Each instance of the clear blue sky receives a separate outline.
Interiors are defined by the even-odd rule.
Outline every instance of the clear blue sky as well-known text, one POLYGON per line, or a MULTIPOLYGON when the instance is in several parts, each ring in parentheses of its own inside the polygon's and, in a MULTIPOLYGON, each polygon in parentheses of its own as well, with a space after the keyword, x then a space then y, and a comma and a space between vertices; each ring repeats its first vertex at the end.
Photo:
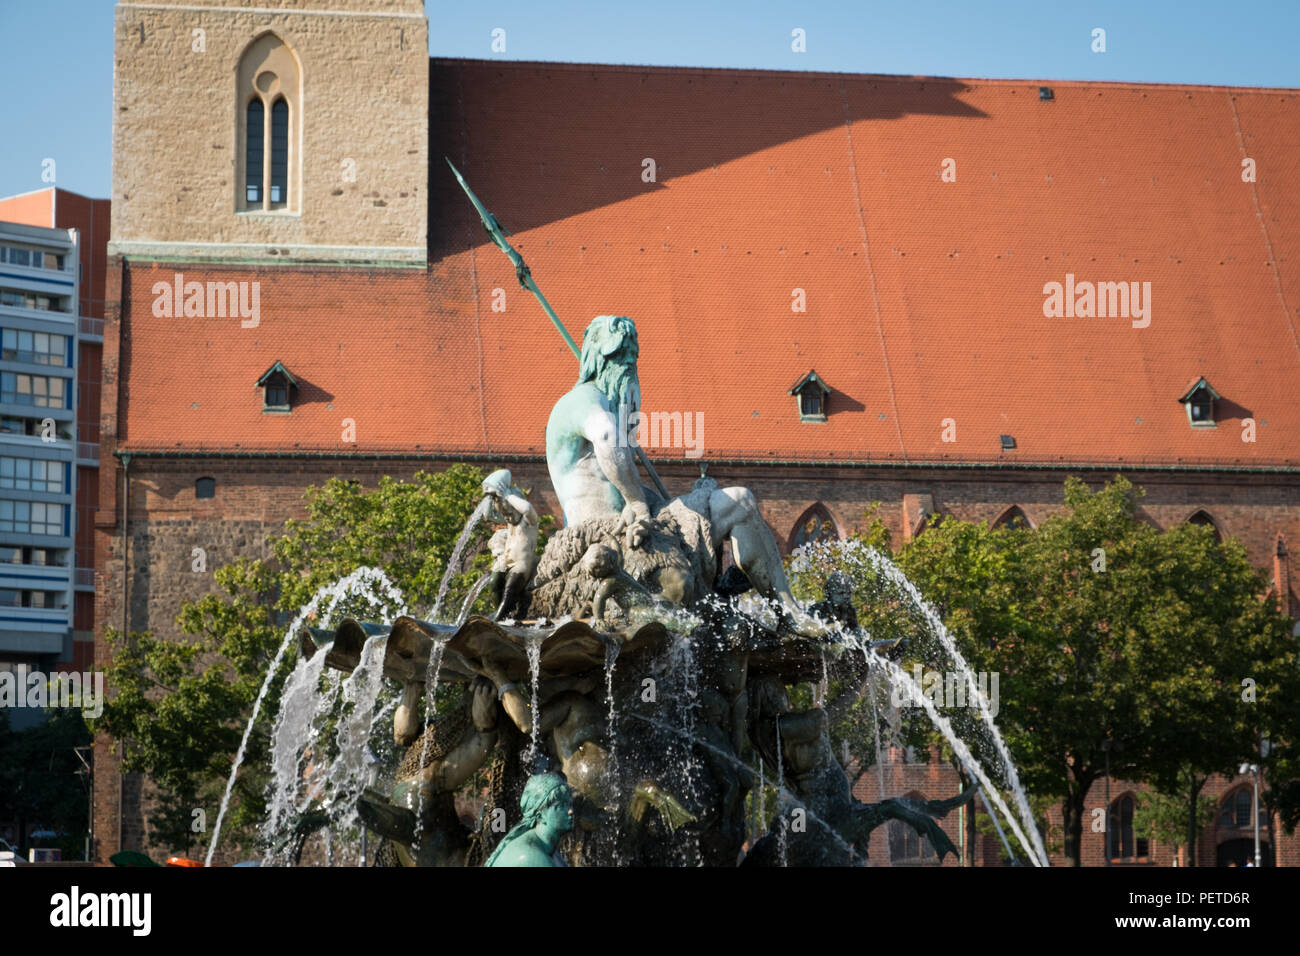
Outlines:
MULTIPOLYGON (((429 0, 430 54, 436 56, 608 63, 623 63, 1037 79, 1066 79, 1300 87, 1300 0, 1114 0, 1105 3, 1080 0, 906 0, 782 3, 753 0, 623 0, 599 2, 547 2, 540 0, 459 3, 429 0), (491 31, 498 26, 506 30, 506 53, 491 52, 491 31), (1093 53, 1091 33, 1096 26, 1106 29, 1106 53, 1093 53), (807 52, 791 52, 791 30, 806 30, 807 52)), ((114 0, 0 0, 0 196, 41 188, 42 159, 54 158, 58 186, 100 198, 110 196, 114 0)))

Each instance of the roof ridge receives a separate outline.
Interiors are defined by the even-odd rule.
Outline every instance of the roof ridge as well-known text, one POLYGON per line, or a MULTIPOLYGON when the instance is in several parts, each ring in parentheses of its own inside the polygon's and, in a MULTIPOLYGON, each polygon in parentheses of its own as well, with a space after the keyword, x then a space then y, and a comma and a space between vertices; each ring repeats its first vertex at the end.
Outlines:
POLYGON ((449 66, 471 66, 525 68, 541 68, 578 72, 597 70, 612 72, 647 72, 749 76, 825 78, 856 78, 876 81, 906 83, 945 82, 957 84, 1040 86, 1091 88, 1100 86, 1118 89, 1221 92, 1230 91, 1300 95, 1300 87, 1284 87, 1119 80, 1065 79, 1022 77, 967 77, 915 74, 859 73, 844 71, 772 70, 753 67, 737 67, 530 60, 501 60, 478 58, 430 57, 431 63, 449 66))

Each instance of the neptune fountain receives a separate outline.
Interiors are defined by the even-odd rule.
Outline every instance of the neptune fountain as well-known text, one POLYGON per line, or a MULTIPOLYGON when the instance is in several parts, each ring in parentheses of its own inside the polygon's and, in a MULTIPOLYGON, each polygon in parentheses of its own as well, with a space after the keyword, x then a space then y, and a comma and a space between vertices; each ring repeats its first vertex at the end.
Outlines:
MULTIPOLYGON (((999 749, 1021 821, 940 712, 927 708, 977 786, 946 802, 893 798, 866 805, 853 797, 847 764, 831 747, 830 726, 875 685, 907 686, 909 677, 859 625, 849 576, 834 571, 823 578, 824 600, 804 608, 794 597, 776 544, 749 489, 720 486, 703 472, 687 493, 671 497, 636 443, 641 402, 636 326, 627 316, 597 316, 585 330, 581 350, 568 337, 494 217, 469 193, 487 228, 579 357, 579 380, 552 407, 545 433, 548 471, 565 520, 540 551, 538 513, 504 468, 483 481, 483 499, 464 528, 428 621, 413 617, 380 572, 364 568, 312 602, 294 622, 270 672, 294 643, 301 657, 284 690, 273 736, 273 791, 266 825, 267 863, 293 863, 313 828, 379 838, 376 861, 417 866, 674 865, 863 865, 871 831, 889 820, 918 831, 942 856, 956 849, 935 819, 980 795, 998 808, 1035 865, 1046 859, 1007 754, 986 707, 980 714, 999 749), (456 616, 441 612, 443 596, 479 521, 501 526, 488 544, 494 563, 456 616), (323 628, 329 610, 353 590, 366 598, 383 622, 350 617, 323 628), (843 688, 828 704, 796 708, 789 689, 804 682, 843 688), (371 752, 389 714, 396 771, 384 776, 371 752), (470 614, 475 598, 491 583, 493 614, 470 614), (438 712, 438 686, 462 685, 453 705, 438 712), (328 670, 346 675, 327 696, 317 693, 328 670), (386 687, 394 688, 389 706, 376 706, 386 687)), ((969 673, 941 621, 913 594, 954 662, 969 673)), ((224 800, 208 857, 219 839, 224 800)))
POLYGON ((301 630, 304 659, 323 653, 327 665, 352 673, 368 655, 383 675, 403 685, 393 717, 393 739, 406 752, 389 793, 367 790, 357 800, 363 826, 390 843, 396 861, 422 865, 532 865, 559 857, 581 865, 848 865, 864 862, 870 830, 893 818, 913 827, 942 852, 956 852, 935 819, 974 795, 924 805, 898 799, 867 805, 854 800, 845 770, 831 751, 828 709, 792 710, 787 685, 829 677, 852 687, 834 702, 842 709, 866 691, 867 658, 849 650, 857 623, 845 575, 832 575, 824 602, 806 610, 793 598, 775 543, 750 492, 701 477, 687 494, 670 499, 638 480, 634 433, 618 434, 619 423, 636 421, 640 398, 635 324, 626 317, 598 316, 584 333, 579 382, 556 402, 547 427, 547 462, 566 520, 536 561, 537 515, 504 469, 484 480, 484 514, 506 525, 493 547, 501 595, 495 615, 446 624, 399 616, 390 627, 346 620, 333 630, 301 630), (766 834, 746 845, 746 798, 761 780, 779 781, 781 804, 766 834), (436 681, 466 683, 459 708, 421 723, 418 704, 436 681), (478 774, 487 788, 476 828, 467 828, 455 812, 454 794, 478 774), (725 541, 735 564, 721 574, 725 541), (753 607, 743 611, 738 597, 751 590, 753 607))

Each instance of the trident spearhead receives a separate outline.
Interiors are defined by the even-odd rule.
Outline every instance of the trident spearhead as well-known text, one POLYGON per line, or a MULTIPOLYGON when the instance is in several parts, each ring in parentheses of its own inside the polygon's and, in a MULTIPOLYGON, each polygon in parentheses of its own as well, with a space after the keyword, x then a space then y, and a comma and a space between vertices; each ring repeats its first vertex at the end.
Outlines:
POLYGON ((507 242, 505 236, 512 234, 502 226, 497 219, 483 204, 470 188, 459 171, 454 165, 449 158, 444 157, 458 182, 476 209, 484 227, 493 242, 515 262, 517 270, 522 261, 517 251, 507 242))

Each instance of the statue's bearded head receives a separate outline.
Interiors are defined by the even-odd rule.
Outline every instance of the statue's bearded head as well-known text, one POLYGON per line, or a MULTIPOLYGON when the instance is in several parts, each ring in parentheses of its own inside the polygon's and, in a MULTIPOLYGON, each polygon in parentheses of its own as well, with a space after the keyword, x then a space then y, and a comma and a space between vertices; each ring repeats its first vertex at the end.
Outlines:
POLYGON ((594 318, 584 333, 581 355, 579 384, 594 382, 615 410, 624 405, 628 415, 639 410, 640 394, 636 365, 638 350, 636 327, 629 317, 604 315, 594 318))

